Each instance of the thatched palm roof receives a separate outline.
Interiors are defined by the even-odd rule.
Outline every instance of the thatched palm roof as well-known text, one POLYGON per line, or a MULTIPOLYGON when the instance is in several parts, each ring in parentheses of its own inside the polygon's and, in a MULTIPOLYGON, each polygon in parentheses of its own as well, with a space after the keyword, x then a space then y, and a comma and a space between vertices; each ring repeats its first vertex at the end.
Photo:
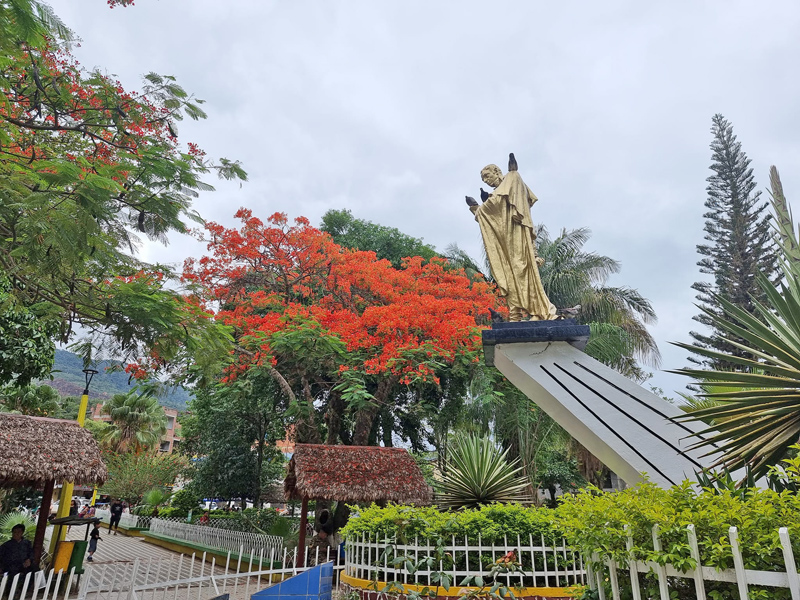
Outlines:
POLYGON ((353 502, 368 502, 384 500, 407 504, 430 504, 432 493, 413 457, 405 449, 357 446, 297 444, 284 483, 284 491, 287 498, 297 500, 307 497, 311 499, 353 502))
POLYGON ((68 481, 86 485, 99 484, 106 482, 108 473, 97 443, 90 433, 74 421, 0 413, 0 485, 23 485, 40 486, 51 479, 57 483, 68 481))

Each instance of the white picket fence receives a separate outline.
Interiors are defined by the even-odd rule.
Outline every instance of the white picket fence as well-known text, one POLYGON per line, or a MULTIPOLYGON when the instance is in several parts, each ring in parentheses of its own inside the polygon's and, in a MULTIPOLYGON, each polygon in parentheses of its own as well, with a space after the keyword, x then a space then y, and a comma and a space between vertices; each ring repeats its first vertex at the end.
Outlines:
POLYGON ((195 543, 227 551, 237 552, 241 547, 252 548, 259 552, 263 550, 266 554, 274 553, 280 553, 283 548, 283 541, 282 537, 246 532, 240 532, 216 528, 180 523, 154 518, 150 524, 149 533, 161 535, 176 539, 195 543))
POLYGON ((236 553, 228 552, 226 560, 217 562, 216 558, 197 554, 176 556, 169 560, 141 560, 104 564, 84 564, 85 574, 79 575, 73 571, 41 573, 0 577, 0 598, 20 598, 35 600, 199 600, 228 592, 233 600, 249 600, 251 594, 287 577, 302 572, 308 567, 335 559, 332 550, 307 552, 305 567, 297 567, 294 554, 285 549, 266 552, 262 549, 240 547, 236 553))
POLYGON ((543 536, 536 540, 530 534, 527 538, 505 539, 502 544, 484 544, 479 536, 477 544, 470 544, 467 538, 457 540, 453 537, 447 541, 443 549, 449 556, 447 564, 440 562, 437 568, 417 570, 411 574, 401 565, 393 565, 385 549, 391 545, 394 557, 407 556, 415 563, 428 556, 436 556, 437 547, 434 540, 414 538, 413 542, 399 543, 390 540, 364 537, 347 541, 345 547, 345 574, 360 579, 373 579, 377 576, 378 581, 426 585, 430 583, 430 575, 435 572, 443 572, 449 575, 456 586, 463 578, 479 575, 488 577, 492 564, 513 549, 524 573, 501 575, 507 586, 538 587, 563 587, 587 583, 587 574, 580 556, 562 540, 547 545, 543 536))
MULTIPOLYGON (((659 600, 670 600, 670 589, 676 579, 688 579, 693 580, 697 600, 706 600, 706 582, 722 582, 734 584, 739 600, 748 600, 749 586, 760 586, 789 589, 792 600, 800 600, 800 579, 787 528, 780 528, 778 532, 784 561, 784 571, 765 571, 745 569, 736 527, 730 527, 728 534, 731 545, 734 565, 733 569, 721 570, 701 564, 697 538, 694 526, 689 524, 686 531, 688 547, 691 556, 696 562, 697 568, 682 571, 669 564, 661 565, 653 561, 628 560, 626 565, 619 565, 613 560, 595 555, 591 561, 594 565, 603 564, 602 571, 590 568, 589 587, 597 590, 600 600, 606 600, 606 590, 603 582, 607 580, 614 600, 620 600, 622 591, 630 591, 633 600, 643 600, 639 574, 653 573, 657 577, 659 600), (628 572, 630 579, 621 584, 619 574, 620 568, 628 572)), ((658 524, 652 530, 653 549, 658 552, 662 549, 658 524)), ((634 547, 632 538, 629 534, 626 543, 629 551, 634 547)))

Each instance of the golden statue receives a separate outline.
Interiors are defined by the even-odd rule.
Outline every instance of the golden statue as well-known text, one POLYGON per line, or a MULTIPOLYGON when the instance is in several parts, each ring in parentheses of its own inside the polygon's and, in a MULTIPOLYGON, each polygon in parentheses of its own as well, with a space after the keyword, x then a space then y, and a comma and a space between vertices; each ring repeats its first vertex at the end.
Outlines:
POLYGON ((534 320, 551 320, 556 318, 556 308, 549 300, 543 288, 538 267, 544 261, 536 256, 535 240, 536 236, 529 209, 538 199, 523 181, 517 170, 517 164, 512 152, 509 157, 509 171, 504 178, 501 169, 492 163, 481 171, 481 179, 495 190, 490 195, 481 189, 482 204, 478 204, 474 199, 467 197, 467 201, 479 224, 492 275, 502 295, 509 305, 509 321, 534 320))

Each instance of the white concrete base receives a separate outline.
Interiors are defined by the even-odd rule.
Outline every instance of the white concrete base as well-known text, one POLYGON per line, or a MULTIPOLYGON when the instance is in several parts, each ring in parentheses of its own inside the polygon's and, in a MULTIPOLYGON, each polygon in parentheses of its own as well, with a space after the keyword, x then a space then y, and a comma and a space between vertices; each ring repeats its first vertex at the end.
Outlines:
POLYGON ((702 428, 696 423, 675 423, 669 418, 685 414, 678 407, 657 396, 563 341, 497 344, 494 350, 494 364, 506 377, 592 453, 629 485, 642 481, 644 474, 657 485, 668 487, 689 480, 696 481, 695 473, 713 463, 712 457, 701 457, 707 452, 687 449, 699 439, 689 436, 702 428))

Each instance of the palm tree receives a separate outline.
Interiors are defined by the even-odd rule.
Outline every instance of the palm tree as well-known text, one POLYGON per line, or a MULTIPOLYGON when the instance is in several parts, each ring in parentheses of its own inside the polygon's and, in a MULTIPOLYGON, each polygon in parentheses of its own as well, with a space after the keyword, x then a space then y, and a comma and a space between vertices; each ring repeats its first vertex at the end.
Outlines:
POLYGON ((126 394, 117 394, 103 406, 103 412, 111 416, 112 425, 102 432, 101 442, 118 452, 136 451, 152 449, 159 443, 161 438, 167 432, 167 420, 166 415, 158 400, 150 388, 137 388, 126 394))
POLYGON ((551 238, 546 228, 540 226, 537 232, 537 252, 544 262, 540 269, 543 286, 552 303, 561 308, 579 307, 578 321, 591 327, 591 334, 586 353, 634 380, 643 381, 647 377, 641 365, 658 368, 661 358, 656 343, 647 330, 646 325, 656 323, 656 316, 651 304, 636 290, 626 287, 614 287, 606 285, 610 275, 620 272, 620 265, 615 259, 582 249, 592 234, 587 228, 569 230, 563 229, 557 238, 551 238))
POLYGON ((800 255, 798 239, 777 170, 773 166, 770 171, 772 187, 772 207, 776 217, 776 236, 781 253, 781 262, 784 279, 776 286, 760 273, 757 280, 765 295, 764 303, 753 300, 756 314, 750 314, 722 298, 717 299, 724 310, 719 314, 705 310, 714 327, 728 334, 730 343, 744 352, 742 356, 732 356, 716 351, 679 343, 674 344, 703 357, 734 365, 735 370, 725 371, 681 369, 674 372, 692 377, 701 382, 699 397, 706 403, 690 410, 686 419, 712 424, 698 434, 707 436, 694 446, 701 448, 717 446, 721 454, 712 468, 721 467, 731 471, 744 466, 749 467, 753 477, 758 478, 783 459, 791 446, 800 439, 800 255), (742 339, 744 344, 733 340, 742 339))
POLYGON ((62 408, 59 394, 54 388, 44 385, 39 386, 32 384, 20 387, 8 386, 0 388, 0 412, 11 412, 34 416, 57 416, 62 408))

